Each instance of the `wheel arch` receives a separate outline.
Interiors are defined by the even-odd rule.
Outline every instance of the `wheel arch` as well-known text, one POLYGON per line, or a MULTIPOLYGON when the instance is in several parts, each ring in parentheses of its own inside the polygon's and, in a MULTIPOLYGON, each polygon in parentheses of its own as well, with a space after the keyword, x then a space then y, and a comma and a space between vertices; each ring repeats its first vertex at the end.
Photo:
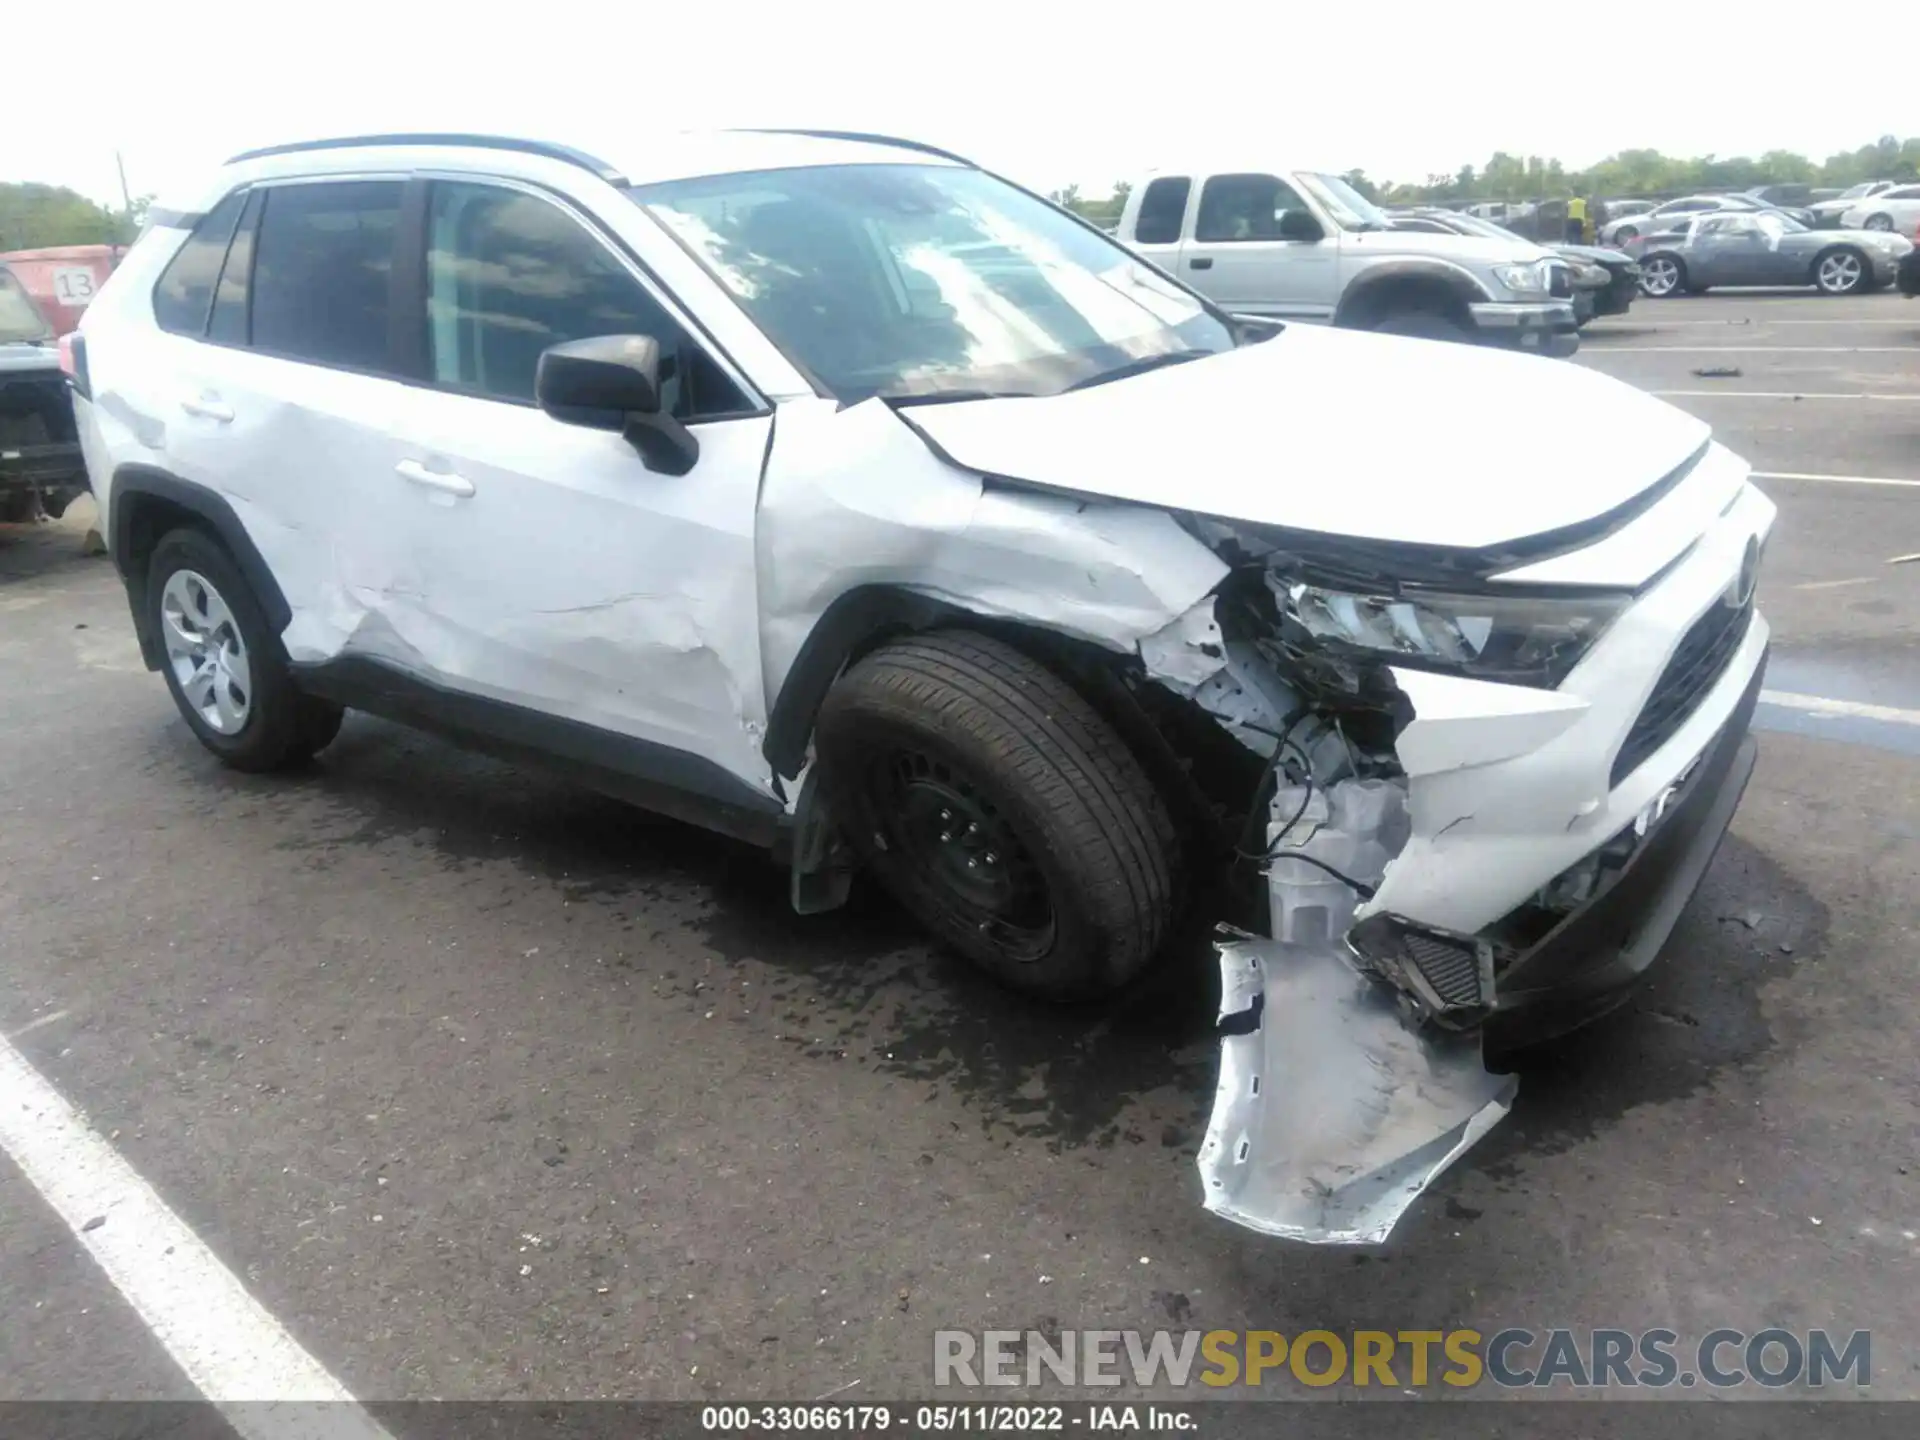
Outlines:
POLYGON ((143 660, 149 670, 157 670, 162 662, 159 640, 146 613, 145 596, 148 563, 160 539, 170 530, 190 525, 208 532, 226 548, 257 600, 276 638, 291 621, 291 610, 275 577, 226 498, 213 490, 151 465, 127 464, 114 471, 105 537, 108 552, 127 590, 143 660))
MULTIPOLYGON (((1202 848, 1223 842, 1216 797, 1195 775, 1192 756, 1197 748, 1217 748, 1208 773, 1228 773, 1243 758, 1242 748, 1186 700, 1171 699, 1161 708, 1143 702, 1138 667, 1125 655, 1039 625, 985 614, 898 585, 878 584, 854 588, 831 603, 808 635, 772 701, 762 752, 778 779, 790 782, 804 769, 818 714, 829 690, 846 670, 889 641, 911 634, 943 629, 966 629, 998 639, 1050 668, 1115 729, 1140 761, 1192 841, 1202 848)), ((1252 789, 1248 776, 1233 774, 1235 793, 1252 789)))
POLYGON ((1427 260, 1388 261, 1368 268, 1347 287, 1336 309, 1332 324, 1349 328, 1365 328, 1402 305, 1417 309, 1421 300, 1437 301, 1445 312, 1474 329, 1469 306, 1490 299, 1487 289, 1465 270, 1427 260))

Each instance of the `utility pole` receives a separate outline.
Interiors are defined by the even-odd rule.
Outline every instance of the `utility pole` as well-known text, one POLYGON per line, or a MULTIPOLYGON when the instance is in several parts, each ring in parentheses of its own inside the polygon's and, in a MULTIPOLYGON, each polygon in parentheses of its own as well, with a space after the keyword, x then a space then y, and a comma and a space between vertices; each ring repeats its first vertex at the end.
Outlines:
POLYGON ((123 212, 130 216, 132 211, 131 199, 122 155, 117 149, 115 155, 116 163, 123 199, 123 212))

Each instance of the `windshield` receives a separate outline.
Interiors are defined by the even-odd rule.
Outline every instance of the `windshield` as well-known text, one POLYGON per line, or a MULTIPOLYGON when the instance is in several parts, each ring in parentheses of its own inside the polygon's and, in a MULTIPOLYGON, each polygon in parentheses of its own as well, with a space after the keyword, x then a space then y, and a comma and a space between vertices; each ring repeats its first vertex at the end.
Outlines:
POLYGON ((1765 232, 1770 234, 1793 233, 1806 233, 1810 228, 1788 215, 1773 210, 1755 217, 1755 223, 1765 232))
POLYGON ((715 176, 634 187, 631 193, 714 273, 762 330, 792 359, 841 401, 975 394, 1050 394, 1156 364, 1231 349, 1236 337, 1216 313, 1119 246, 1046 204, 978 170, 947 166, 892 164, 812 167, 715 176))
POLYGON ((1392 227, 1389 217, 1339 176, 1301 171, 1293 177, 1328 209, 1337 223, 1345 230, 1384 230, 1392 227))
POLYGON ((1872 182, 1862 182, 1849 187, 1841 192, 1840 199, 1856 198, 1868 195, 1872 188, 1872 182))
POLYGON ((0 266, 0 343, 36 342, 52 338, 52 330, 10 271, 0 266))

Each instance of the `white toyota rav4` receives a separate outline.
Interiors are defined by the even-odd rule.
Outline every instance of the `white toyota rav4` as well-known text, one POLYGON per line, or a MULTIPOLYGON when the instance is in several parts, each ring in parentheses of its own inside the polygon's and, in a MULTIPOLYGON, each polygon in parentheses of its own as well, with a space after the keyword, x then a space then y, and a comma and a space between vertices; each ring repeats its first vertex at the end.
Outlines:
POLYGON ((1482 1058, 1566 1030, 1617 1003, 1663 945, 1726 829, 1754 762, 1748 727, 1768 646, 1754 581, 1775 509, 1702 423, 1597 373, 1524 356, 1231 317, 1071 215, 949 154, 879 136, 749 132, 649 140, 609 164, 558 145, 442 134, 295 144, 240 156, 152 222, 87 314, 72 366, 87 464, 144 653, 204 746, 244 770, 298 763, 329 743, 347 706, 413 723, 775 848, 802 913, 838 904, 856 870, 872 874, 945 945, 1035 996, 1093 998, 1128 984, 1195 905, 1221 921, 1222 1075, 1200 1164, 1208 1208, 1269 1233, 1325 1242, 1381 1239, 1427 1182, 1507 1111, 1515 1085, 1482 1058))

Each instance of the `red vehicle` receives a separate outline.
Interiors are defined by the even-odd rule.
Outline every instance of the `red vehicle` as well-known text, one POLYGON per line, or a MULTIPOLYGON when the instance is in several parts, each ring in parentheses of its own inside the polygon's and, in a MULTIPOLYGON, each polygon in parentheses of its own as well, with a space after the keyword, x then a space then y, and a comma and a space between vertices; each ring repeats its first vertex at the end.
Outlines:
POLYGON ((87 305, 127 251, 124 245, 92 244, 31 249, 0 253, 0 266, 10 270, 48 321, 57 337, 75 331, 87 305))

